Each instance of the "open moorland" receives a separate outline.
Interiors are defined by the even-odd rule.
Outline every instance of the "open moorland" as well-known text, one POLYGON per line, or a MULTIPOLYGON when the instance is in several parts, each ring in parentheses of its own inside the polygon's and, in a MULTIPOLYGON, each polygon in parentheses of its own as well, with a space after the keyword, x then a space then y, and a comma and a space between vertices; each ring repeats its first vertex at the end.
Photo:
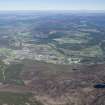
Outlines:
POLYGON ((105 13, 82 13, 58 12, 54 12, 28 11, 18 12, 0 12, 0 105, 105 105, 105 89, 99 89, 94 86, 100 83, 105 83, 105 22, 105 13))

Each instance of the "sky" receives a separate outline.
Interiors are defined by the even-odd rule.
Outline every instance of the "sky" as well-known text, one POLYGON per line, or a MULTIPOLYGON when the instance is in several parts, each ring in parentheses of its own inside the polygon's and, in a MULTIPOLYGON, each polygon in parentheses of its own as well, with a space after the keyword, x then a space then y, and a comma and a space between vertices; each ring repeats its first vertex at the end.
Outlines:
POLYGON ((0 0, 0 10, 105 10, 105 0, 0 0))

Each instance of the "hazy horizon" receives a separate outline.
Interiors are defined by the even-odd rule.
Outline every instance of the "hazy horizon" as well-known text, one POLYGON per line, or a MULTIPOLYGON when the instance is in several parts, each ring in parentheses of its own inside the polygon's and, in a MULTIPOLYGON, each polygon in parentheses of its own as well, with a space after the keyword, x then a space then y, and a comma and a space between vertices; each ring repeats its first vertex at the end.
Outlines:
POLYGON ((52 0, 54 1, 48 0, 42 0, 44 1, 40 0, 2 0, 4 1, 0 1, 0 11, 10 11, 17 10, 15 11, 20 10, 45 10, 43 11, 50 10, 59 10, 57 11, 62 10, 77 10, 75 11, 80 10, 78 11, 83 10, 105 10, 105 1, 103 0, 93 0, 95 1, 89 0, 52 0))

